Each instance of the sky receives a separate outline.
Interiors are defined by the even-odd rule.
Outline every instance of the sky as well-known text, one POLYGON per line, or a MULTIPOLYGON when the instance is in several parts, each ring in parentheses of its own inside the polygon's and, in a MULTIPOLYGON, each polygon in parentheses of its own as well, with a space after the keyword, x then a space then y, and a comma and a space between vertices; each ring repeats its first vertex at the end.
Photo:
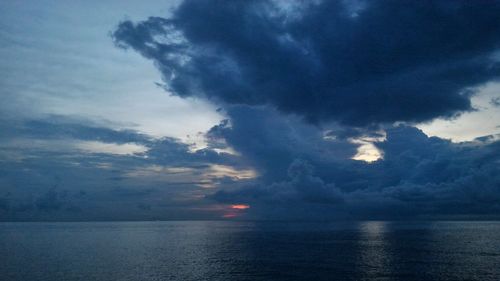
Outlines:
POLYGON ((0 221, 117 220, 182 220, 186 219, 267 220, 434 219, 496 219, 500 213, 500 1, 440 1, 230 1, 2 1, 0 7, 0 221))

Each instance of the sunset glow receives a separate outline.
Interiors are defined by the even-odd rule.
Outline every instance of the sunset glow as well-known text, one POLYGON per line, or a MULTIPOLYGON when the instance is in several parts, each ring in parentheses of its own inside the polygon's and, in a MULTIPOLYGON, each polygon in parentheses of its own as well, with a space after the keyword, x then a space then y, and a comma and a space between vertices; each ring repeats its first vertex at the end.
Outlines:
POLYGON ((249 205, 243 204, 235 204, 230 206, 232 207, 230 208, 235 209, 242 210, 249 209, 250 207, 249 205))
POLYGON ((224 213, 223 218, 234 218, 238 216, 238 214, 234 213, 227 213, 229 214, 225 214, 224 213))
POLYGON ((227 211, 222 217, 225 218, 234 218, 244 214, 245 212, 243 211, 250 208, 250 205, 244 204, 231 204, 233 205, 229 205, 229 209, 227 211))

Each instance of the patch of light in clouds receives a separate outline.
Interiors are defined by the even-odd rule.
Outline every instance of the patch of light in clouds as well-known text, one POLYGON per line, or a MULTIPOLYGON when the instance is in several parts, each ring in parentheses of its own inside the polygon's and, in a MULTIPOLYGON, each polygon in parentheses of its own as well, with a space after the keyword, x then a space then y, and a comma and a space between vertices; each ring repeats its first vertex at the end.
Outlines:
POLYGON ((464 113, 456 119, 447 120, 445 119, 437 119, 431 122, 417 125, 417 127, 430 136, 437 136, 443 138, 450 139, 455 142, 470 141, 478 137, 500 133, 500 107, 495 105, 492 100, 500 97, 500 83, 490 83, 480 88, 476 96, 473 96, 471 102, 476 111, 464 113))
POLYGON ((383 153, 372 143, 376 142, 380 142, 385 140, 385 132, 381 131, 377 132, 383 136, 379 137, 366 137, 354 138, 350 139, 350 142, 360 145, 357 148, 357 153, 351 158, 354 160, 369 162, 373 162, 383 158, 383 153))
POLYGON ((132 155, 142 153, 147 151, 146 147, 133 143, 118 144, 110 143, 106 143, 95 141, 81 141, 76 144, 76 148, 85 152, 90 153, 102 153, 122 155, 132 155))

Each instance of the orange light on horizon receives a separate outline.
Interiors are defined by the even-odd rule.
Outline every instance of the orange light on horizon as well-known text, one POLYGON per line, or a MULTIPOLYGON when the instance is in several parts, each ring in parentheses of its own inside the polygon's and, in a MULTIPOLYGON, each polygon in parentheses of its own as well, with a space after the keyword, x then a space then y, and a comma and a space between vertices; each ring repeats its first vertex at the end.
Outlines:
POLYGON ((229 214, 225 214, 221 217, 226 218, 233 218, 238 217, 238 214, 232 213, 227 213, 229 214))
POLYGON ((230 208, 235 209, 242 210, 249 209, 250 207, 249 205, 243 204, 234 204, 230 206, 232 207, 230 208))

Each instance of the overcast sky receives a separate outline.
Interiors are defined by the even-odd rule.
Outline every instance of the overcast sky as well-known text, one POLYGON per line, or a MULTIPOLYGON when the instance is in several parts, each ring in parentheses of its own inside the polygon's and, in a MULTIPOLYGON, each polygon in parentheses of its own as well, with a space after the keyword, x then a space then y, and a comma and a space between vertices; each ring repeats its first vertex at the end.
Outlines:
POLYGON ((442 1, 438 2, 360 1, 230 1, 43 1, 2 1, 0 8, 0 220, 124 220, 155 219, 295 219, 490 218, 500 215, 500 2, 442 1))

